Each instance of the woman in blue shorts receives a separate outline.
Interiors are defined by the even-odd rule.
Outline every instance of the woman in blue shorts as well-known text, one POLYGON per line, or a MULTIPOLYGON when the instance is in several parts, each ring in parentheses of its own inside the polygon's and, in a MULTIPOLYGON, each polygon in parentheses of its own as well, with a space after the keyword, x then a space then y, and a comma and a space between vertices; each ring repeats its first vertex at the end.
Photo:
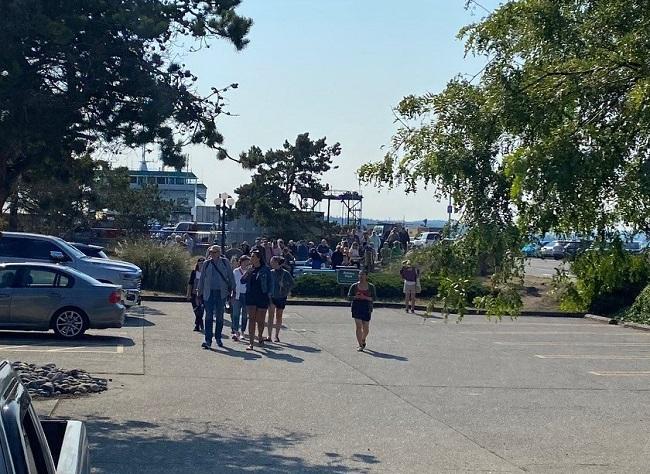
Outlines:
POLYGON ((269 295, 272 290, 271 286, 272 284, 270 271, 264 263, 264 259, 260 251, 256 250, 251 253, 251 265, 241 279, 241 283, 247 284, 246 302, 249 318, 248 322, 249 330, 249 346, 245 349, 252 350, 255 337, 255 329, 257 325, 257 330, 259 345, 263 346, 264 317, 269 306, 269 295))
POLYGON ((361 351, 365 350, 367 337, 369 332, 369 325, 373 308, 373 302, 376 298, 376 289, 374 285, 368 282, 368 273, 363 270, 359 272, 359 281, 351 286, 348 293, 348 297, 352 302, 351 306, 352 316, 355 322, 356 328, 356 336, 359 346, 357 350, 361 351))

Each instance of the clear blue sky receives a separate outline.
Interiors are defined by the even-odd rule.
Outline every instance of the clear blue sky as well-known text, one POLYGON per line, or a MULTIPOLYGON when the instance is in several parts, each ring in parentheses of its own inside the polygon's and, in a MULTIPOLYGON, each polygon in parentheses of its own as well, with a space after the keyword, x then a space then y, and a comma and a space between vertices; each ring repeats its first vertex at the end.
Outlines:
MULTIPOLYGON (((462 25, 480 20, 486 13, 481 9, 465 10, 463 0, 260 0, 244 0, 238 12, 254 19, 249 46, 239 53, 226 42, 214 42, 210 48, 185 56, 184 61, 199 77, 198 85, 203 92, 237 81, 240 87, 228 93, 229 110, 238 117, 223 117, 219 126, 230 154, 234 156, 256 144, 263 149, 280 147, 285 139, 293 140, 298 133, 309 132, 314 139, 325 135, 330 143, 341 142, 343 153, 337 160, 340 168, 327 174, 325 180, 336 189, 359 189, 354 172, 362 163, 381 159, 384 153, 379 147, 389 143, 395 129, 391 109, 405 95, 440 91, 450 78, 460 73, 474 75, 486 62, 484 58, 464 58, 463 43, 455 37, 462 25)), ((379 192, 371 187, 364 187, 364 217, 401 219, 446 218, 446 203, 435 202, 430 191, 423 190, 409 197, 401 190, 379 192)), ((217 162, 214 152, 202 147, 190 149, 192 169, 207 186, 210 201, 222 191, 229 192, 249 179, 250 174, 231 162, 217 162)), ((481 0, 481 4, 491 10, 498 4, 498 0, 481 0)), ((339 214, 339 206, 334 206, 331 213, 339 214)))

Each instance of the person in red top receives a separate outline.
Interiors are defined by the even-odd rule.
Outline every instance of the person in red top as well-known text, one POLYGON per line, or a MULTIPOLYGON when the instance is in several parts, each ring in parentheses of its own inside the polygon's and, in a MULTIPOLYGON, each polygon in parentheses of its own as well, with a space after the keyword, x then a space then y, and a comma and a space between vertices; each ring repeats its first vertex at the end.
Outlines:
POLYGON ((359 281, 351 286, 348 293, 348 297, 352 302, 351 306, 352 316, 355 322, 356 330, 356 336, 359 346, 357 350, 361 351, 365 350, 367 337, 369 332, 369 325, 373 308, 373 302, 376 298, 376 290, 374 285, 368 282, 368 273, 365 271, 359 271, 359 281))

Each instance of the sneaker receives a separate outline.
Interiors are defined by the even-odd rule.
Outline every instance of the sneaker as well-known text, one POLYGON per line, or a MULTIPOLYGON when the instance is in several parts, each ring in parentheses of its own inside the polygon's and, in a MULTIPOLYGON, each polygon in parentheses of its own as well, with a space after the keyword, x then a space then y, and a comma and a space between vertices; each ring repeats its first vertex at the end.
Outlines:
POLYGON ((200 332, 200 328, 197 326, 195 326, 193 330, 195 332, 200 332))
POLYGON ((237 339, 238 341, 238 337, 237 333, 233 332, 232 334, 231 332, 231 339, 236 341, 237 339))
POLYGON ((221 340, 217 340, 217 346, 221 348, 224 347, 223 342, 221 340))
POLYGON ((210 345, 204 342, 203 342, 201 346, 203 349, 208 350, 210 349, 210 345))
POLYGON ((360 345, 357 349, 358 352, 363 352, 364 350, 365 349, 361 346, 360 345))
POLYGON ((233 341, 237 342, 239 341, 239 337, 237 335, 233 335, 232 338, 233 341))

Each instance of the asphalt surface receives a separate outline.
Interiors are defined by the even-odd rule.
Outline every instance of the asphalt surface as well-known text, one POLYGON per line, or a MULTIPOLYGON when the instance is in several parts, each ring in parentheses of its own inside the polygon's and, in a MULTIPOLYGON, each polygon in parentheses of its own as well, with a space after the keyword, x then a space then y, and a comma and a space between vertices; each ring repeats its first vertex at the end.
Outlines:
POLYGON ((569 271, 569 264, 564 262, 563 260, 556 260, 552 258, 547 258, 543 259, 539 258, 527 258, 525 262, 525 273, 531 276, 550 278, 556 275, 558 270, 564 270, 569 271))
POLYGON ((468 316, 460 323, 411 315, 398 310, 377 309, 373 315, 367 353, 356 353, 353 323, 346 308, 288 307, 281 342, 249 354, 242 343, 227 341, 225 350, 201 351, 201 334, 192 332, 193 316, 187 303, 151 303, 132 312, 127 328, 95 332, 81 340, 66 344, 49 335, 0 332, 0 357, 84 369, 112 379, 107 392, 78 398, 36 403, 40 413, 86 420, 91 443, 94 473, 297 472, 305 473, 390 472, 647 472, 650 448, 650 333, 579 319, 526 317, 494 323, 481 316, 468 316))

